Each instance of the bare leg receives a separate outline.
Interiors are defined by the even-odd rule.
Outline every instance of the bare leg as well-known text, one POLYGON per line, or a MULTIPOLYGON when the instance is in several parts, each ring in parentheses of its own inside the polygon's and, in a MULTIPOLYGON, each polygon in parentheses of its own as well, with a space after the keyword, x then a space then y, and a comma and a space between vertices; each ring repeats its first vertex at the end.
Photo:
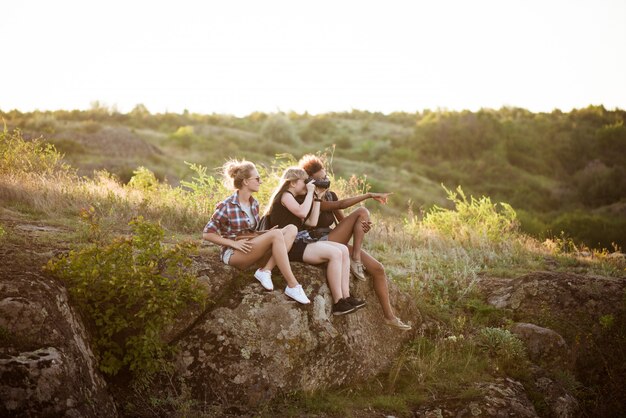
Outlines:
POLYGON ((388 286, 388 279, 385 272, 384 267, 380 262, 364 250, 361 251, 362 261, 366 269, 371 275, 373 279, 373 287, 383 311, 384 317, 387 319, 391 319, 395 318, 395 315, 390 304, 388 286))
MULTIPOLYGON (((296 236, 298 231, 296 225, 290 224, 279 230, 282 232, 285 243, 286 250, 289 251, 293 245, 296 236)), ((270 271, 276 266, 276 262, 273 256, 269 256, 271 257, 264 263, 264 267, 261 269, 266 271, 270 271)))
POLYGON ((295 287, 298 283, 291 269, 285 244, 283 234, 281 230, 276 229, 256 237, 249 241, 253 244, 251 250, 247 253, 236 250, 231 257, 229 264, 240 269, 246 269, 263 257, 266 252, 271 249, 272 255, 276 261, 278 267, 290 287, 295 287))
POLYGON ((353 244, 352 259, 356 261, 361 261, 361 248, 365 232, 363 230, 362 225, 362 221, 369 221, 369 211, 363 207, 359 207, 342 220, 338 224, 329 234, 329 241, 340 242, 338 243, 348 244, 351 238, 353 238, 353 244))
POLYGON ((341 277, 341 282, 342 298, 346 298, 350 296, 349 284, 350 276, 350 254, 347 246, 346 245, 330 241, 323 241, 323 243, 327 245, 331 245, 336 248, 340 252, 342 256, 341 277))
POLYGON ((342 270, 343 258, 340 250, 339 250, 332 245, 329 245, 325 242, 316 242, 306 246, 303 256, 303 262, 314 265, 328 262, 327 271, 327 279, 334 303, 338 302, 343 297, 342 292, 342 270))

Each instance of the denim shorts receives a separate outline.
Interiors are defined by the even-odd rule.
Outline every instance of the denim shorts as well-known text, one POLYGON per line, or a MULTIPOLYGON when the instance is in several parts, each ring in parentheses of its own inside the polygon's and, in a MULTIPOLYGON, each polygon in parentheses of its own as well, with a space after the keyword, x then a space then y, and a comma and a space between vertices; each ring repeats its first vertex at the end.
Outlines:
POLYGON ((225 250, 221 252, 220 257, 221 261, 225 264, 228 265, 231 257, 234 253, 234 249, 232 248, 226 248, 225 250))

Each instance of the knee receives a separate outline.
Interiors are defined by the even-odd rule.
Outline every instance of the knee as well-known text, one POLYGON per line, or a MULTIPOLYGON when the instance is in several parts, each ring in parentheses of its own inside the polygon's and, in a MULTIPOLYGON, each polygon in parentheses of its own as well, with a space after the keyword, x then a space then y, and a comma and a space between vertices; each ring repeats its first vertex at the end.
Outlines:
POLYGON ((275 229, 268 232, 268 233, 272 239, 272 240, 277 241, 284 241, 282 230, 278 229, 275 229))
POLYGON ((384 277, 385 275, 385 271, 384 267, 380 262, 376 261, 370 268, 369 270, 372 275, 376 277, 384 277))
POLYGON ((362 207, 357 208, 355 211, 360 217, 369 218, 370 214, 369 210, 367 208, 360 206, 362 207))
POLYGON ((289 239, 292 241, 296 237, 298 230, 296 226, 292 224, 290 224, 282 228, 283 234, 286 240, 289 239))
POLYGON ((343 260, 343 256, 341 250, 333 248, 330 252, 329 250, 328 256, 329 262, 342 262, 343 260))

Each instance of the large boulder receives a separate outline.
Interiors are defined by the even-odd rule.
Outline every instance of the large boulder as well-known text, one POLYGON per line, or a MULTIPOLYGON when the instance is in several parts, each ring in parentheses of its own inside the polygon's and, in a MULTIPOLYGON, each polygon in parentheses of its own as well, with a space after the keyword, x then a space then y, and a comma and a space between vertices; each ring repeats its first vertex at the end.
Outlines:
POLYGON ((553 330, 528 323, 516 323, 509 330, 524 342, 531 360, 538 363, 545 363, 552 366, 561 367, 570 367, 571 356, 570 351, 566 342, 562 336, 553 330))
POLYGON ((591 416, 611 416, 614 411, 623 409, 626 405, 626 393, 623 389, 623 383, 626 379, 626 353, 624 349, 626 316, 626 278, 591 276, 560 272, 533 272, 517 278, 481 278, 479 288, 489 303, 499 308, 510 310, 514 319, 525 324, 518 324, 512 329, 526 344, 531 359, 545 369, 540 373, 534 372, 536 391, 542 394, 552 416, 576 416, 580 408, 591 416), (572 378, 570 372, 575 378, 568 386, 582 384, 591 395, 581 406, 563 386, 553 378, 560 374, 568 380, 572 378))
MULTIPOLYGON (((206 283, 212 304, 208 312, 177 339, 180 352, 178 359, 179 370, 195 399, 224 404, 238 404, 242 401, 250 406, 269 400, 279 394, 295 390, 313 390, 356 381, 376 375, 389 366, 405 341, 414 335, 414 331, 403 332, 385 325, 381 309, 369 278, 367 282, 352 281, 352 292, 367 301, 366 307, 354 313, 343 316, 333 316, 331 310, 331 294, 326 284, 325 269, 292 262, 293 271, 313 303, 302 305, 286 297, 284 293, 285 281, 278 273, 273 276, 275 291, 267 292, 253 279, 251 271, 241 272, 217 262, 214 257, 208 257, 202 262, 197 262, 198 276, 206 283)), ((421 317, 411 300, 400 292, 390 283, 391 300, 398 316, 412 323, 415 329, 421 322, 421 317)))
POLYGON ((513 279, 491 278, 484 278, 479 281, 479 287, 489 303, 498 308, 510 309, 520 318, 538 318, 540 322, 554 318, 570 321, 582 321, 588 324, 594 323, 600 325, 599 318, 604 315, 615 314, 619 313, 624 307, 622 303, 626 286, 626 279, 597 276, 588 276, 559 272, 533 272, 513 279))
POLYGON ((70 416, 74 417, 95 416, 109 417, 117 415, 115 404, 107 391, 105 382, 97 370, 85 329, 79 318, 69 304, 66 289, 53 280, 34 273, 9 277, 0 274, 0 416, 70 416))

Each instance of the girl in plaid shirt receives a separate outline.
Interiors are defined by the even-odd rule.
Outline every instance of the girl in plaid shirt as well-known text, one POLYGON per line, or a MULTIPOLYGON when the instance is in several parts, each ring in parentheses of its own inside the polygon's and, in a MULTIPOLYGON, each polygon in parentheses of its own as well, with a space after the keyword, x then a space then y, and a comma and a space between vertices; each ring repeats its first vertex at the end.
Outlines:
POLYGON ((284 294, 305 305, 311 302, 294 276, 289 263, 288 254, 297 233, 297 229, 293 224, 281 229, 273 229, 255 234, 255 228, 259 221, 259 204, 252 194, 258 191, 262 181, 254 164, 248 161, 231 160, 224 165, 224 178, 235 187, 235 193, 217 205, 216 209, 203 231, 203 239, 222 246, 220 257, 223 262, 240 269, 246 269, 264 257, 270 251, 271 256, 264 267, 256 270, 254 276, 266 290, 273 290, 273 284, 271 278, 271 270, 276 264, 288 283, 284 294))

